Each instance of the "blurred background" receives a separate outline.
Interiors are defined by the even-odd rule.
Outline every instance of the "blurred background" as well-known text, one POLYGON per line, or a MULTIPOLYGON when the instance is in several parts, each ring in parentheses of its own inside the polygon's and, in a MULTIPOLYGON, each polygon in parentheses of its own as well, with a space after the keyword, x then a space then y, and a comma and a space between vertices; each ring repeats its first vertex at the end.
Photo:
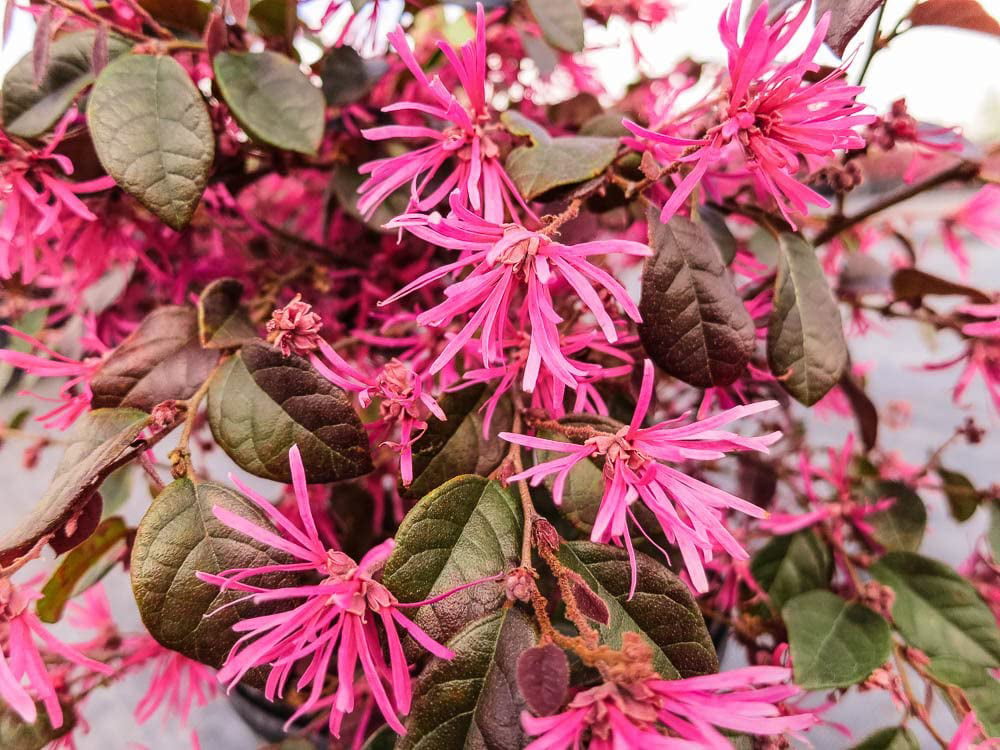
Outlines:
MULTIPOLYGON (((955 356, 961 345, 948 335, 934 336, 915 322, 895 321, 890 332, 875 329, 864 338, 850 339, 853 362, 877 364, 868 377, 868 393, 881 409, 891 402, 910 401, 913 418, 895 431, 883 424, 880 442, 885 450, 898 451, 905 460, 919 464, 969 413, 992 433, 978 446, 957 445, 947 452, 949 468, 966 473, 977 486, 999 482, 1000 421, 980 383, 974 383, 963 399, 963 412, 951 405, 951 393, 958 371, 921 372, 922 364, 955 356)), ((1000 139, 1000 42, 994 37, 946 28, 920 28, 904 35, 878 56, 866 77, 867 90, 861 99, 883 113, 895 99, 906 97, 911 114, 923 121, 962 128, 968 138, 980 142, 1000 139)), ((135 674, 121 683, 95 693, 86 708, 91 730, 77 738, 77 750, 171 750, 188 746, 188 731, 154 720, 137 728, 127 714, 145 688, 143 674, 135 674)), ((647 73, 663 72, 687 57, 708 61, 724 61, 724 52, 715 27, 726 0, 674 0, 674 18, 655 32, 638 29, 638 43, 648 59, 647 73)), ((44 451, 36 468, 24 469, 24 441, 11 439, 0 451, 0 487, 4 487, 0 534, 12 528, 40 497, 61 455, 58 444, 44 451)), ((983 512, 960 527, 949 517, 943 497, 924 494, 930 516, 923 552, 956 566, 967 556, 987 523, 983 512)), ((611 28, 589 27, 587 59, 612 93, 622 93, 634 75, 634 60, 624 25, 611 24, 611 28)), ((205 750, 251 750, 260 744, 224 698, 194 713, 193 724, 205 750)), ((872 730, 891 724, 899 714, 885 693, 853 693, 825 716, 852 729, 855 743, 872 730)), ((899 220, 940 217, 959 206, 972 193, 943 190, 892 209, 899 220)), ((1000 250, 969 242, 972 283, 985 288, 1000 287, 1000 250)), ((931 220, 926 231, 916 234, 922 269, 956 279, 954 263, 940 245, 931 220)), ((113 610, 125 629, 141 627, 125 574, 118 569, 105 579, 113 610)), ((31 48, 34 31, 29 14, 16 12, 10 38, 0 54, 0 77, 31 48)), ((278 497, 278 485, 243 474, 217 450, 205 462, 209 473, 218 480, 235 470, 241 480, 270 497, 278 497)), ((852 420, 811 416, 815 446, 839 445, 854 425, 852 420)), ((130 523, 137 523, 149 497, 138 475, 130 490, 135 496, 121 512, 130 523)), ((820 728, 809 736, 816 748, 843 748, 854 744, 830 728, 820 728)), ((889 0, 882 25, 888 29, 911 8, 914 0, 889 0)), ((870 20, 848 52, 861 48, 851 68, 854 80, 872 30, 870 20)), ((0 400, 0 419, 5 421, 24 406, 24 400, 9 395, 0 400)), ((937 704, 933 721, 944 730, 956 726, 945 707, 937 704)), ((305 1, 302 10, 313 19, 321 13, 326 3, 305 1)), ((344 19, 335 17, 320 36, 334 40, 344 19)), ((736 648, 727 650, 723 668, 740 666, 740 656, 736 648)), ((979 0, 987 12, 1000 19, 1000 0, 979 0)), ((383 18, 391 25, 399 15, 388 0, 383 18)), ((932 742, 919 724, 910 724, 926 748, 932 742)), ((836 65, 837 59, 824 48, 819 61, 836 65)), ((306 63, 316 52, 305 43, 300 50, 306 63)), ((36 562, 38 572, 51 567, 51 559, 36 562)), ((63 627, 56 632, 72 641, 74 636, 63 627)), ((31 423, 24 429, 41 435, 41 428, 31 423)), ((864 191, 851 200, 865 201, 864 191)), ((157 449, 163 459, 168 447, 157 449)))

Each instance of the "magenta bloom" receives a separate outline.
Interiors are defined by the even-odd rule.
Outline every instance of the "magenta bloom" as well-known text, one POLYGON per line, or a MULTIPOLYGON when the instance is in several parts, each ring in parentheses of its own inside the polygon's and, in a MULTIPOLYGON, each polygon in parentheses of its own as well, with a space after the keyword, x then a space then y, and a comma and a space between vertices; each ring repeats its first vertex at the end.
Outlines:
POLYGON ((437 214, 407 214, 392 221, 388 226, 404 228, 421 239, 462 253, 458 261, 438 267, 415 280, 380 304, 388 304, 449 275, 472 271, 445 289, 446 300, 416 317, 419 324, 439 328, 449 326, 457 317, 472 314, 428 369, 431 375, 441 370, 462 351, 478 331, 482 365, 487 368, 496 363, 505 363, 504 348, 518 331, 530 331, 530 344, 524 367, 523 388, 533 392, 543 364, 551 375, 572 389, 590 373, 569 360, 561 347, 558 326, 562 319, 555 311, 551 287, 563 281, 581 300, 610 344, 618 341, 618 329, 593 285, 603 288, 636 323, 642 321, 637 307, 619 281, 589 261, 589 256, 621 253, 643 257, 653 253, 646 245, 626 240, 604 240, 568 246, 516 224, 500 224, 479 218, 463 207, 453 194, 452 213, 446 219, 437 214))
POLYGON ((780 431, 759 437, 745 437, 719 428, 735 420, 774 408, 778 402, 770 401, 732 408, 715 416, 681 426, 687 415, 646 428, 641 427, 652 399, 655 377, 652 363, 646 359, 641 390, 631 424, 614 434, 600 433, 579 444, 501 432, 502 439, 530 448, 566 454, 562 457, 535 465, 522 473, 511 477, 511 481, 529 479, 537 486, 546 476, 556 475, 552 494, 557 505, 561 503, 563 488, 570 471, 579 462, 592 457, 604 458, 605 491, 591 534, 591 541, 626 546, 632 562, 632 595, 636 584, 635 560, 628 522, 642 530, 630 506, 640 498, 655 516, 668 540, 679 548, 696 591, 705 592, 708 587, 703 563, 711 560, 716 543, 737 560, 746 560, 748 555, 723 522, 726 509, 735 509, 758 519, 768 515, 762 508, 682 473, 663 462, 712 461, 723 457, 726 452, 752 450, 768 453, 768 447, 782 437, 780 431))
POLYGON ((790 670, 780 667, 756 666, 717 674, 673 680, 664 680, 652 677, 625 684, 606 683, 577 694, 563 713, 543 718, 522 713, 522 724, 528 733, 537 737, 525 750, 566 750, 586 747, 592 750, 617 750, 646 747, 665 750, 730 749, 734 746, 716 727, 757 735, 772 735, 803 731, 818 722, 812 713, 784 714, 779 704, 799 694, 799 688, 785 684, 791 677, 790 670))
POLYGON ((389 35, 389 41, 434 104, 403 100, 384 108, 385 113, 410 112, 452 124, 444 130, 410 124, 389 125, 362 130, 363 135, 370 140, 405 138, 430 139, 430 144, 398 156, 374 160, 361 166, 360 171, 371 176, 360 186, 359 210, 368 218, 395 190, 410 183, 410 210, 425 211, 432 209, 457 189, 461 204, 497 224, 504 220, 505 208, 514 216, 518 207, 533 216, 503 167, 499 149, 489 133, 498 126, 492 123, 486 96, 487 64, 485 15, 481 5, 477 5, 476 37, 457 52, 443 41, 437 45, 465 92, 465 104, 436 77, 428 79, 410 49, 404 31, 400 27, 389 35))
POLYGON ((959 230, 972 235, 988 245, 996 248, 1000 247, 1000 186, 991 184, 979 190, 974 197, 945 219, 942 225, 942 236, 945 246, 955 259, 963 276, 967 276, 970 265, 970 261, 963 237, 959 230))
POLYGON ((338 737, 343 717, 355 709, 355 674, 359 660, 371 696, 393 731, 406 733, 397 715, 410 712, 411 680, 398 629, 403 628, 416 642, 439 658, 450 659, 453 653, 433 640, 399 610, 403 607, 418 607, 426 602, 402 605, 373 575, 390 554, 394 545, 391 539, 371 549, 358 563, 338 550, 330 550, 320 541, 311 510, 305 474, 298 447, 292 447, 289 457, 302 528, 292 523, 264 499, 234 479, 238 487, 270 518, 279 533, 263 528, 221 507, 213 509, 217 518, 231 528, 292 556, 297 562, 225 571, 218 575, 199 573, 199 579, 226 589, 248 592, 243 599, 258 602, 303 600, 298 605, 283 612, 241 620, 233 629, 243 634, 230 653, 217 678, 231 689, 254 667, 270 667, 264 695, 271 701, 281 697, 296 666, 303 667, 295 688, 309 693, 289 721, 288 726, 301 716, 328 708, 330 731, 338 737), (244 580, 261 574, 312 571, 322 578, 318 583, 301 586, 270 589, 246 584, 244 580), (328 673, 335 660, 338 686, 334 695, 323 695, 328 673), (380 642, 384 637, 390 658, 386 665, 380 642))
MULTIPOLYGON (((49 355, 44 357, 17 351, 0 349, 0 360, 34 375, 45 377, 61 377, 66 378, 59 391, 59 396, 53 409, 37 418, 48 428, 66 429, 73 424, 78 417, 89 410, 92 397, 90 382, 103 363, 102 357, 92 357, 79 361, 59 354, 36 339, 8 326, 0 326, 0 329, 49 355)), ((95 344, 99 344, 95 337, 89 337, 95 344)))
POLYGON ((113 674, 111 668, 85 656, 76 649, 60 641, 48 632, 33 610, 32 604, 41 598, 41 593, 31 584, 16 586, 9 578, 0 576, 0 698, 27 723, 34 723, 37 718, 36 701, 40 701, 45 708, 52 725, 57 728, 63 725, 63 712, 55 684, 42 654, 58 656, 70 663, 103 675, 113 674))
POLYGON ((837 149, 863 148, 865 140, 852 129, 875 121, 874 116, 859 114, 865 107, 854 100, 864 88, 845 84, 845 68, 839 68, 820 80, 807 83, 805 76, 819 67, 812 61, 822 42, 830 20, 829 13, 823 14, 804 53, 786 64, 774 62, 807 17, 810 3, 806 2, 794 18, 785 13, 769 24, 767 4, 762 4, 751 17, 742 43, 738 38, 742 0, 733 0, 719 21, 719 32, 728 52, 729 86, 727 100, 718 114, 718 124, 710 127, 704 137, 694 139, 644 128, 626 119, 623 124, 638 137, 650 141, 658 158, 693 163, 693 169, 676 185, 660 216, 664 223, 673 215, 712 168, 734 158, 742 160, 760 195, 772 195, 785 218, 795 226, 790 212, 805 212, 810 204, 829 207, 828 201, 796 178, 804 158, 830 157, 837 149))

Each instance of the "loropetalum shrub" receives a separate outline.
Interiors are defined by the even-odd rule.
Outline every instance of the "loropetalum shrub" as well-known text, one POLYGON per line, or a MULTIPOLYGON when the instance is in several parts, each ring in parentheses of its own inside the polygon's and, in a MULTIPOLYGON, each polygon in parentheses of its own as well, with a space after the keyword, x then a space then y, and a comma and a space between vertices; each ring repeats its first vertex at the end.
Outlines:
POLYGON ((948 125, 917 122, 903 100, 876 112, 846 65, 860 58, 861 78, 895 37, 932 25, 1000 37, 1000 26, 975 0, 921 0, 890 30, 879 1, 729 4, 718 23, 726 65, 689 60, 654 78, 638 43, 627 95, 613 98, 588 60, 584 29, 607 24, 632 32, 678 22, 664 0, 503 0, 446 9, 434 3, 151 0, 23 0, 7 4, 7 20, 31 13, 37 26, 33 49, 3 79, 0 244, 3 388, 42 389, 43 408, 25 390, 0 434, 10 452, 27 437, 26 466, 62 445, 65 453, 37 506, 0 543, 0 747, 70 747, 88 728, 87 697, 131 673, 146 672, 148 691, 134 701, 136 721, 172 716, 164 748, 199 742, 184 726, 192 709, 220 696, 219 683, 285 724, 285 747, 491 749, 785 747, 810 733, 848 692, 891 695, 881 732, 842 743, 864 748, 986 748, 1000 731, 1000 543, 997 520, 958 570, 921 554, 929 496, 960 521, 996 512, 997 492, 947 468, 963 444, 979 443, 1000 399, 1000 306, 988 279, 969 278, 968 240, 1000 246, 998 159, 948 125), (902 403, 873 404, 847 342, 913 321, 963 345, 958 357, 926 367, 956 369, 955 417, 919 465, 904 462, 878 427, 908 419, 902 403), (912 220, 887 210, 923 192, 964 185, 963 205, 944 216, 912 220), (146 633, 122 632, 101 586, 122 582, 126 570, 146 633), (812 436, 816 413, 854 418, 847 441, 829 448, 812 436), (952 274, 928 273, 916 226, 952 254, 952 274), (741 662, 750 665, 719 672, 721 643, 741 662), (971 380, 984 382, 986 395, 964 394, 971 380))

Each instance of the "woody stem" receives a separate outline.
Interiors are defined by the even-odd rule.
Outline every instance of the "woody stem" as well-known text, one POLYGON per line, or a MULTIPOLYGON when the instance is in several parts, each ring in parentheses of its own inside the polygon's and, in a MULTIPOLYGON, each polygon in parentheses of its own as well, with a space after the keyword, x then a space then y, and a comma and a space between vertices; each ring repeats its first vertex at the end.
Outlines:
POLYGON ((185 401, 179 403, 185 408, 185 419, 183 428, 177 445, 169 455, 172 476, 179 479, 183 477, 194 478, 194 474, 190 460, 191 456, 189 448, 190 440, 196 420, 199 407, 207 394, 214 376, 224 362, 228 361, 228 355, 222 355, 209 375, 194 394, 185 401))

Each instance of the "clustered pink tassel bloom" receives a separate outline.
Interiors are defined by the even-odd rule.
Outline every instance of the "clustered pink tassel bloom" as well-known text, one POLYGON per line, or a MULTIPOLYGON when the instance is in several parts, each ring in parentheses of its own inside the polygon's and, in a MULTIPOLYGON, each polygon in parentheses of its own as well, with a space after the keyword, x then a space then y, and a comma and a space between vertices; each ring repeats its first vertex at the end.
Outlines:
POLYGON ((641 427, 651 404, 655 379, 652 362, 646 359, 640 394, 631 423, 615 434, 601 433, 579 444, 503 432, 501 438, 521 446, 567 455, 538 464, 510 478, 510 482, 529 478, 537 486, 545 477, 556 475, 552 492, 556 504, 561 504, 564 485, 575 464, 592 457, 603 459, 605 488, 590 540, 626 546, 632 565, 631 597, 636 587, 636 565, 628 522, 643 530, 630 506, 640 498, 655 516, 668 540, 679 548, 695 589, 700 593, 709 589, 703 563, 711 561, 716 543, 737 560, 746 560, 749 555, 725 526, 723 515, 730 508, 759 519, 768 515, 762 508, 680 472, 663 462, 712 461, 723 457, 726 452, 750 450, 768 453, 768 447, 781 438, 780 431, 757 437, 746 437, 719 429, 732 421, 777 407, 775 400, 732 408, 714 416, 681 426, 687 415, 646 428, 641 427))
POLYGON ((963 276, 967 276, 970 266, 969 255, 961 231, 970 234, 994 248, 1000 248, 1000 185, 989 184, 979 190, 974 197, 944 219, 942 226, 942 238, 946 247, 955 259, 963 276))
POLYGON ((295 558, 296 562, 224 571, 218 574, 197 573, 200 579, 226 590, 247 592, 239 601, 269 602, 303 600, 301 604, 278 613, 240 620, 233 629, 243 634, 230 653, 218 676, 232 690, 252 668, 269 667, 264 695, 271 701, 281 697, 297 664, 305 666, 295 688, 309 693, 288 722, 289 726, 300 717, 321 710, 330 710, 329 729, 337 737, 344 717, 355 709, 355 673, 359 660, 371 695, 390 727, 400 735, 406 732, 397 714, 408 714, 411 702, 411 680, 398 629, 402 628, 421 646, 440 659, 452 659, 453 652, 437 643, 400 611, 402 607, 418 607, 428 602, 401 604, 373 575, 393 550, 392 539, 374 547, 357 563, 341 551, 328 549, 319 538, 311 510, 304 468, 297 445, 288 452, 301 526, 293 524, 263 498, 234 479, 237 486, 275 525, 277 534, 221 507, 214 507, 216 517, 232 529, 295 558), (290 587, 266 588, 245 583, 248 578, 273 573, 313 571, 323 578, 319 583, 290 587), (328 673, 335 657, 338 687, 334 695, 324 696, 328 673), (383 637, 388 647, 389 663, 385 663, 380 643, 383 637))
POLYGON ((953 399, 956 403, 960 400, 975 376, 979 374, 996 409, 1000 412, 1000 304, 976 304, 962 306, 958 310, 980 320, 963 325, 962 332, 967 336, 971 337, 965 350, 954 358, 941 362, 925 365, 925 369, 932 370, 946 369, 964 361, 965 365, 953 390, 953 399))
POLYGON ((666 221, 679 209, 712 168, 736 158, 741 159, 760 196, 771 195, 784 216, 794 226, 791 212, 805 212, 810 204, 827 207, 830 202, 795 178, 802 166, 802 158, 830 157, 838 149, 862 148, 866 142, 852 128, 874 122, 874 116, 859 114, 865 107, 854 100, 864 88, 845 84, 843 66, 816 82, 806 82, 806 75, 819 69, 813 59, 823 40, 830 21, 829 11, 820 19, 805 51, 789 63, 774 63, 807 17, 811 3, 807 1, 793 18, 786 12, 768 24, 769 5, 763 2, 750 19, 742 42, 739 38, 742 0, 734 0, 720 19, 719 32, 728 53, 729 87, 727 101, 718 115, 720 121, 699 138, 682 137, 674 133, 650 130, 625 119, 624 125, 639 138, 651 142, 656 157, 695 165, 674 189, 661 214, 661 221, 666 221))
POLYGON ((530 331, 530 341, 521 383, 525 391, 534 391, 543 365, 553 377, 573 389, 591 373, 569 360, 561 345, 558 324, 562 320, 555 309, 551 288, 561 281, 576 293, 609 343, 615 343, 619 337, 618 329, 594 285, 602 287, 636 323, 642 321, 637 307, 621 284, 607 272, 588 261, 589 256, 619 253, 636 256, 652 255, 650 248, 635 241, 609 239, 567 246, 516 224, 500 224, 477 217, 452 196, 452 212, 446 219, 437 214, 405 214, 389 223, 433 244, 462 252, 459 260, 425 273, 380 304, 389 304, 447 276, 471 270, 466 276, 444 289, 445 301, 419 314, 416 322, 439 329, 450 325, 457 317, 472 313, 430 366, 428 373, 433 375, 448 365, 479 331, 479 349, 482 363, 487 369, 496 363, 506 363, 503 349, 517 331, 530 331), (512 305, 517 314, 511 317, 512 305))
POLYGON ((430 414, 443 421, 447 419, 437 402, 425 389, 430 377, 416 373, 408 364, 393 358, 375 375, 367 376, 343 359, 318 333, 323 324, 319 315, 312 311, 312 306, 302 301, 299 294, 288 305, 275 311, 267 326, 271 341, 286 355, 295 354, 307 357, 318 372, 331 382, 349 392, 356 393, 361 408, 368 408, 375 399, 379 399, 380 418, 365 425, 376 441, 384 440, 398 424, 399 440, 385 442, 400 455, 401 473, 404 485, 409 485, 413 480, 412 445, 428 427, 427 418, 430 414))
POLYGON ((552 716, 536 717, 526 712, 522 716, 522 725, 529 734, 537 737, 525 750, 568 750, 586 747, 592 750, 622 750, 626 748, 648 748, 660 750, 732 750, 733 743, 715 727, 757 735, 774 735, 803 731, 815 725, 818 719, 811 713, 783 714, 779 704, 799 694, 799 688, 786 684, 791 678, 790 670, 782 667, 754 666, 718 674, 663 681, 655 676, 625 684, 605 683, 577 694, 564 712, 552 716))
POLYGON ((466 94, 467 106, 436 77, 428 79, 411 51, 404 31, 400 27, 389 35, 389 41, 434 104, 405 100, 383 108, 386 113, 410 112, 451 123, 444 131, 412 124, 387 125, 363 130, 363 135, 371 141, 401 138, 424 138, 432 140, 430 145, 397 156, 374 160, 361 166, 360 172, 371 176, 360 186, 358 208, 367 218, 397 189, 410 182, 410 210, 423 211, 433 209, 454 190, 458 192, 460 203, 494 222, 503 222, 506 208, 514 216, 520 207, 528 215, 533 215, 504 169, 497 144, 490 134, 493 128, 486 93, 487 72, 485 15, 481 4, 477 4, 476 36, 457 52, 445 42, 438 42, 438 47, 466 94))
POLYGON ((7 577, 0 575, 0 698, 27 723, 32 724, 37 720, 36 700, 42 703, 54 728, 62 727, 64 718, 57 688, 43 658, 43 652, 60 657, 69 663, 102 675, 112 675, 113 669, 85 656, 75 648, 60 641, 50 634, 33 610, 33 603, 42 598, 41 593, 31 584, 16 585, 7 577))

